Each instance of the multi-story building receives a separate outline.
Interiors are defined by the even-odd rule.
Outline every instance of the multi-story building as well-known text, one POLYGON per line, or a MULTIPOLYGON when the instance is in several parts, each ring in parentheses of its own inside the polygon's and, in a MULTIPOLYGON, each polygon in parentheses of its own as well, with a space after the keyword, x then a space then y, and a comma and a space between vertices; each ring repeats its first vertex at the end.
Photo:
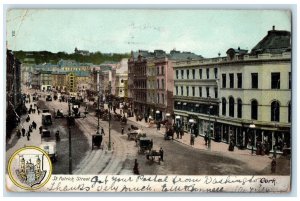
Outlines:
POLYGON ((255 146, 259 142, 267 142, 272 150, 275 144, 281 151, 285 143, 288 148, 290 144, 291 108, 291 55, 290 32, 275 30, 274 26, 273 28, 252 50, 250 54, 240 55, 235 49, 228 49, 226 61, 220 64, 220 72, 221 78, 219 83, 220 95, 220 115, 217 122, 218 126, 218 131, 221 135, 222 140, 228 142, 232 135, 237 145, 243 147, 255 146))
POLYGON ((202 58, 202 57, 189 52, 181 52, 173 50, 168 54, 161 50, 155 50, 154 52, 142 51, 137 52, 132 52, 131 57, 128 61, 129 71, 128 75, 129 77, 129 90, 130 94, 133 99, 134 107, 136 114, 146 114, 147 116, 151 116, 156 119, 164 119, 167 113, 173 114, 173 87, 174 83, 173 72, 173 62, 189 58, 192 59, 198 58, 202 58))
POLYGON ((21 87, 21 64, 19 60, 15 58, 14 54, 9 50, 7 50, 6 65, 6 119, 6 126, 8 137, 10 136, 10 132, 16 125, 17 120, 21 113, 21 109, 23 104, 22 100, 21 87))
POLYGON ((115 95, 120 98, 123 98, 125 100, 127 97, 128 99, 128 88, 126 88, 126 84, 128 81, 128 74, 126 73, 117 73, 116 76, 116 93, 115 95))
POLYGON ((131 54, 131 58, 129 58, 128 63, 128 81, 129 93, 132 99, 133 103, 134 112, 137 114, 142 114, 140 115, 146 114, 147 104, 147 67, 150 66, 154 65, 153 60, 153 52, 152 54, 147 51, 138 50, 140 51, 138 52, 132 52, 131 54))
POLYGON ((63 92, 66 90, 67 85, 66 80, 66 76, 67 72, 62 70, 55 70, 57 71, 52 71, 52 86, 55 90, 63 92))
POLYGON ((242 148, 256 147, 257 143, 262 142, 266 142, 271 150, 276 146, 281 151, 284 145, 290 147, 291 106, 291 56, 290 33, 286 31, 278 31, 273 28, 252 50, 249 55, 248 50, 236 49, 230 48, 227 52, 227 56, 215 58, 189 61, 174 62, 174 69, 175 82, 174 93, 174 103, 175 115, 180 116, 184 123, 184 128, 188 131, 189 119, 193 119, 197 121, 199 135, 204 135, 207 130, 212 128, 211 137, 218 141, 228 142, 232 139, 236 145, 242 148))
POLYGON ((219 105, 218 78, 219 80, 218 68, 208 59, 194 60, 189 59, 189 60, 173 61, 174 73, 174 111, 175 115, 181 119, 182 125, 185 131, 188 131, 190 126, 189 122, 192 118, 198 126, 197 128, 198 132, 196 135, 204 135, 209 125, 209 122, 217 117, 219 113, 219 105))

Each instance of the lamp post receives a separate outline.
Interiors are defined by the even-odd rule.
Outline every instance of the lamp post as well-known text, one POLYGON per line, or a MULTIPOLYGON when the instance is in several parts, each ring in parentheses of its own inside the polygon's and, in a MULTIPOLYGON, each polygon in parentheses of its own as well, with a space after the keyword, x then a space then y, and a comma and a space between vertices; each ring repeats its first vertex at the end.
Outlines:
POLYGON ((70 99, 68 103, 69 114, 68 117, 69 115, 69 120, 68 125, 69 123, 68 127, 69 125, 69 174, 72 174, 72 150, 71 135, 71 108, 70 108, 71 106, 70 99))
MULTIPOLYGON (((110 128, 111 119, 110 108, 109 111, 109 138, 108 149, 110 152, 111 148, 111 126, 110 128)), ((109 100, 109 107, 111 104, 111 81, 109 81, 109 87, 108 85, 109 89, 109 97, 110 95, 109 100)))
POLYGON ((249 127, 252 128, 253 128, 252 141, 252 146, 251 153, 253 156, 254 150, 254 140, 255 138, 254 133, 255 135, 254 131, 255 127, 256 127, 254 123, 252 121, 252 125, 251 123, 249 127))

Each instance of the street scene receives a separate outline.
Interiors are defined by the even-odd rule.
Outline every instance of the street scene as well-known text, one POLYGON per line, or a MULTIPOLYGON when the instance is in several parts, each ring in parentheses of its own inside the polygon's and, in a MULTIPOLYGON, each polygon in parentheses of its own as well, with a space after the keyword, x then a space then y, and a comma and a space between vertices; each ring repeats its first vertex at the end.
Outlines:
MULTIPOLYGON (((252 175, 291 175, 292 134, 291 130, 292 114, 291 91, 292 87, 291 36, 291 20, 285 20, 277 24, 271 20, 262 31, 252 29, 251 34, 262 33, 259 37, 249 36, 254 42, 245 43, 248 39, 238 40, 240 44, 223 41, 224 49, 219 49, 211 56, 203 49, 199 49, 191 43, 180 50, 177 48, 167 49, 154 42, 151 47, 134 41, 140 36, 147 33, 154 33, 158 29, 162 32, 169 27, 173 32, 172 25, 157 21, 155 26, 136 20, 124 18, 131 32, 126 40, 129 49, 122 49, 117 40, 111 41, 111 46, 116 46, 115 53, 108 53, 99 46, 98 50, 90 49, 78 40, 72 42, 72 50, 67 52, 62 44, 59 50, 45 49, 27 49, 22 46, 19 37, 23 34, 16 32, 14 24, 8 23, 8 41, 6 53, 6 164, 15 151, 26 146, 36 146, 44 150, 52 160, 53 174, 96 175, 252 175)), ((9 18, 16 19, 24 14, 21 9, 10 13, 9 18)), ((37 19, 40 14, 32 12, 30 16, 26 10, 29 19, 37 19)), ((165 12, 167 18, 173 19, 173 13, 165 12)), ((176 48, 176 44, 177 37, 171 44, 176 48)), ((56 11, 58 16, 65 11, 56 11)), ((277 11, 284 16, 289 14, 277 11)), ((243 14, 230 11, 237 15, 243 14)))

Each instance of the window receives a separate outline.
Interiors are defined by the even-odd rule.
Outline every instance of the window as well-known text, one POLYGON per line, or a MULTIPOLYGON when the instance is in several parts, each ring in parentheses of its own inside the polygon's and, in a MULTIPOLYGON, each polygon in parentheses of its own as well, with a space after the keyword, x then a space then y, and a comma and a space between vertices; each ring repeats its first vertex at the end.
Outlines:
POLYGON ((164 79, 161 80, 162 85, 162 89, 166 88, 163 86, 165 86, 164 81, 164 79))
POLYGON ((207 79, 209 79, 209 68, 207 68, 206 71, 207 79))
POLYGON ((189 79, 189 70, 185 70, 187 71, 187 79, 189 79))
POLYGON ((157 67, 157 75, 159 75, 159 67, 157 67))
POLYGON ((159 80, 157 80, 157 89, 161 88, 160 87, 159 84, 159 80))
POLYGON ((176 70, 176 79, 180 79, 178 77, 178 70, 176 70))
POLYGON ((195 79, 195 69, 192 69, 192 78, 195 79))
POLYGON ((234 74, 229 74, 230 82, 230 88, 234 88, 234 74))
POLYGON ((280 106, 278 101, 273 101, 271 104, 271 121, 274 121, 279 122, 280 116, 280 106))
POLYGON ((214 68, 214 71, 215 79, 219 78, 218 77, 218 69, 216 68, 214 68))
POLYGON ((251 119, 256 120, 257 120, 258 108, 258 102, 256 100, 252 100, 251 105, 251 119))
POLYGON ((271 73, 271 88, 274 89, 280 89, 280 73, 276 72, 277 73, 271 73))
POLYGON ((183 96, 183 86, 181 86, 181 96, 183 96))
POLYGON ((288 109, 288 121, 290 124, 291 120, 291 113, 292 115, 291 110, 291 102, 289 102, 288 109))
POLYGON ((202 87, 199 87, 199 97, 202 97, 202 87))
POLYGON ((252 87, 253 89, 257 89, 258 87, 258 73, 251 73, 252 87))
POLYGON ((176 95, 178 95, 178 86, 176 86, 176 95))
POLYGON ((162 103, 163 105, 165 101, 164 94, 162 94, 162 103))
POLYGON ((235 98, 231 97, 229 99, 229 116, 234 117, 234 99, 235 98))
POLYGON ((188 97, 189 95, 189 87, 187 85, 186 89, 186 93, 188 97))
POLYGON ((192 96, 195 96, 195 87, 192 87, 192 96))
POLYGON ((241 99, 238 99, 237 104, 237 116, 238 118, 242 118, 242 103, 241 99))
POLYGON ((164 75, 164 66, 161 66, 161 74, 164 75))
POLYGON ((206 87, 206 97, 209 97, 210 96, 209 91, 209 87, 206 87))
POLYGON ((225 116, 226 114, 226 99, 224 98, 222 98, 222 115, 225 116))
POLYGON ((222 74, 222 88, 226 88, 226 74, 222 74))
POLYGON ((289 72, 289 89, 291 89, 291 84, 292 86, 291 79, 291 72, 289 72))
POLYGON ((216 86, 214 89, 215 94, 215 98, 218 98, 218 88, 216 86))
POLYGON ((237 84, 238 84, 237 88, 242 88, 242 73, 237 73, 237 84))
POLYGON ((199 69, 199 76, 201 80, 202 78, 202 69, 199 69))
POLYGON ((181 79, 184 79, 184 70, 181 70, 181 79))

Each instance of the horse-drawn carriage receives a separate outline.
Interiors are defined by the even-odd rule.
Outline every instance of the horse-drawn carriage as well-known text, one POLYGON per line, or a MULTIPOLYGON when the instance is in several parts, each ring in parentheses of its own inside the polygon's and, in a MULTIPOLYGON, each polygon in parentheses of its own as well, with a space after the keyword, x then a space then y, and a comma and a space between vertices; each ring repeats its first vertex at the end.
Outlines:
POLYGON ((158 161, 160 165, 161 157, 161 153, 160 152, 155 150, 150 150, 152 151, 148 151, 150 152, 146 154, 146 158, 149 160, 154 161, 157 157, 158 159, 158 161))
POLYGON ((92 150, 93 150, 95 146, 99 149, 101 148, 101 144, 103 139, 103 136, 99 134, 95 134, 93 135, 92 136, 92 150))
POLYGON ((138 140, 139 149, 138 150, 139 153, 144 153, 148 151, 149 152, 151 151, 153 146, 153 142, 150 138, 146 137, 140 137, 138 140))

